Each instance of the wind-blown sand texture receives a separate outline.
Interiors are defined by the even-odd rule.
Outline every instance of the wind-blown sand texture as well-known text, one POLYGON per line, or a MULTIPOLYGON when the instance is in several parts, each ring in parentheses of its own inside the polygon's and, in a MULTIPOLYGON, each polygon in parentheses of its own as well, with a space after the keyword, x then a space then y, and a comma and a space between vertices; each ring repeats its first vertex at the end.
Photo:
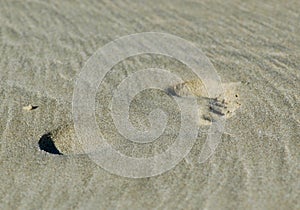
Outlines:
MULTIPOLYGON (((40 1, 4 1, 0 2, 0 117, 0 209, 187 209, 300 209, 300 184, 299 179, 300 143, 300 1, 265 1, 207 1, 116 1, 40 1), (129 179, 110 174, 93 162, 80 150, 79 145, 72 145, 74 134, 72 122, 72 98, 74 83, 80 70, 91 55, 99 48, 118 37, 146 31, 163 32, 173 34, 195 43, 209 58, 215 67, 223 83, 246 82, 238 88, 242 104, 226 122, 226 132, 212 157, 206 163, 198 164, 197 159, 206 138, 206 125, 200 128, 197 141, 188 157, 171 170, 156 177, 141 179, 129 179), (39 108, 28 111, 22 108, 30 104, 39 108)), ((96 99, 97 110, 103 114, 96 120, 112 146, 125 154, 138 156, 155 154, 164 150, 171 144, 174 131, 179 125, 176 117, 169 119, 170 126, 166 131, 167 140, 148 145, 129 144, 116 133, 109 112, 111 92, 123 77, 137 70, 147 67, 165 68, 181 74, 185 82, 194 78, 183 64, 162 56, 150 57, 146 55, 136 58, 129 58, 114 67, 101 86, 96 99)), ((148 112, 142 109, 148 104, 160 105, 158 94, 150 91, 138 97, 131 110, 133 125, 142 128, 149 126, 145 118, 148 112)), ((176 114, 179 110, 174 106, 162 106, 166 112, 176 114)))

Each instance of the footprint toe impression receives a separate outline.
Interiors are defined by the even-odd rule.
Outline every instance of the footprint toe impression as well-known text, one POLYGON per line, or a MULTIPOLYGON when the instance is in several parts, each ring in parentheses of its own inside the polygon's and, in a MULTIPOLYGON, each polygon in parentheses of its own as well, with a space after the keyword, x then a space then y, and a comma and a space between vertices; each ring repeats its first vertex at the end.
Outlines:
POLYGON ((232 117, 235 113, 235 112, 241 105, 238 92, 238 88, 241 84, 240 82, 222 83, 222 86, 224 91, 224 95, 216 98, 209 98, 204 85, 201 80, 190 80, 179 84, 174 85, 172 89, 175 94, 179 97, 188 98, 192 96, 197 98, 201 115, 199 122, 200 125, 209 125, 219 117, 223 117, 228 118, 232 117))

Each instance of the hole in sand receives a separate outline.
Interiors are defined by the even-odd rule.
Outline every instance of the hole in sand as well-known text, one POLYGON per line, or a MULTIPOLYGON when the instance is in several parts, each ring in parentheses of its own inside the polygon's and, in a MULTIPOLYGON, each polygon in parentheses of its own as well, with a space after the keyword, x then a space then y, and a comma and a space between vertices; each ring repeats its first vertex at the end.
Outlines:
POLYGON ((39 144, 40 149, 52 154, 69 155, 79 154, 83 154, 86 152, 84 152, 80 143, 75 137, 76 137, 74 127, 72 123, 67 123, 69 124, 62 125, 48 132, 41 137, 38 144, 39 144))
POLYGON ((54 154, 62 155, 62 154, 57 148, 55 145, 55 144, 52 138, 51 133, 46 133, 48 134, 44 134, 40 139, 38 143, 40 149, 49 153, 54 154))

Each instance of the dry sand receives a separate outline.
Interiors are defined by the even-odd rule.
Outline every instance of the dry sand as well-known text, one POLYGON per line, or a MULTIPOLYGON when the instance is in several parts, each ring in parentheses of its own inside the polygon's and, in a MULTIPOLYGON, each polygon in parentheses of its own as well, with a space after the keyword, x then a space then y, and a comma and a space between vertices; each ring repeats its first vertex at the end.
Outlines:
MULTIPOLYGON (((265 3, 258 1, 162 1, 125 1, 114 3, 107 1, 4 1, 0 1, 0 48, 1 52, 0 67, 0 209, 300 209, 300 30, 300 1, 269 1, 265 3), (171 170, 159 176, 141 179, 130 179, 111 174, 97 165, 72 142, 75 137, 72 122, 72 94, 76 77, 87 60, 96 50, 112 40, 125 35, 148 31, 163 32, 173 34, 195 43, 210 59, 224 83, 244 81, 239 93, 244 102, 233 116, 226 121, 226 131, 214 155, 204 164, 197 164, 197 156, 204 143, 206 135, 200 132, 197 141, 188 157, 171 170), (38 107, 33 110, 23 110, 30 104, 38 107), (55 139, 57 149, 49 143, 48 139, 55 139), (51 154, 40 149, 51 148, 51 154)), ((166 141, 151 148, 138 147, 132 151, 114 130, 110 116, 106 115, 97 121, 113 146, 126 154, 151 154, 162 151, 172 141, 166 141)), ((153 65, 179 71, 184 67, 172 59, 157 57, 151 63, 148 56, 141 59, 130 59, 117 66, 113 70, 126 69, 126 74, 134 68, 153 65)), ((106 80, 99 92, 106 93, 123 77, 113 72, 106 80)), ((132 123, 139 127, 147 126, 147 122, 137 123, 145 116, 140 106, 134 106, 132 123)), ((104 93, 97 96, 97 107, 107 113, 109 102, 104 93)), ((176 107, 164 107, 168 111, 176 112, 176 107)), ((144 105, 151 102, 140 96, 144 105)), ((171 126, 178 126, 176 119, 171 122, 171 126)), ((167 135, 172 139, 172 128, 167 135)))

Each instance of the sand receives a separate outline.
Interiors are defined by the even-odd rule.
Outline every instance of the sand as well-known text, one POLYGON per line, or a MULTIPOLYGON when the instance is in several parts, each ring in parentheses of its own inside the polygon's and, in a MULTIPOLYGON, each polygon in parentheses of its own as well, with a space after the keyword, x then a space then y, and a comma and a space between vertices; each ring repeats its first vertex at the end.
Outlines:
MULTIPOLYGON (((0 6, 0 54, 0 209, 300 209, 300 91, 300 1, 271 1, 264 3, 260 1, 176 1, 125 1, 114 3, 107 1, 1 1, 0 6), (206 162, 199 164, 197 160, 206 138, 207 125, 201 126, 196 142, 188 156, 172 169, 158 176, 138 179, 125 178, 108 172, 91 160, 76 141, 72 116, 72 98, 75 81, 84 65, 93 53, 109 42, 122 36, 149 31, 173 34, 195 43, 212 62, 223 83, 244 82, 238 91, 242 103, 233 116, 226 120, 226 129, 215 152, 206 162), (37 108, 23 110, 30 105, 37 108)), ((109 111, 111 96, 107 96, 123 77, 139 68, 152 66, 170 69, 175 72, 182 72, 185 66, 173 59, 160 56, 142 56, 138 58, 130 58, 115 66, 103 83, 96 98, 97 109, 104 115, 96 119, 109 143, 124 154, 140 157, 160 153, 170 145, 179 120, 175 117, 169 121, 170 125, 165 134, 166 138, 151 147, 136 144, 132 147, 116 133, 109 111), (124 75, 116 73, 123 69, 124 75)), ((156 95, 163 94, 149 91, 138 97, 132 108, 132 122, 136 127, 145 128, 150 124, 145 120, 147 105, 162 105, 166 112, 176 114, 178 110, 175 106, 164 105, 156 95)), ((182 73, 183 78, 189 79, 190 75, 182 73)))

